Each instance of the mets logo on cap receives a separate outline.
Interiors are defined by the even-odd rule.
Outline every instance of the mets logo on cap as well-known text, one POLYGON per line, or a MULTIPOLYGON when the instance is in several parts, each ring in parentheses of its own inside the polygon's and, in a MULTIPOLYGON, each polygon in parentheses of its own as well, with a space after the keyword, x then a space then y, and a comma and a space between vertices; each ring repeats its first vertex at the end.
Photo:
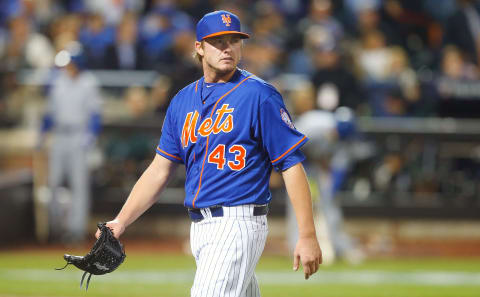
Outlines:
POLYGON ((222 21, 228 28, 230 26, 231 20, 230 15, 228 14, 223 14, 221 15, 222 21))
POLYGON ((197 24, 196 33, 197 41, 201 41, 206 38, 228 34, 238 34, 242 38, 249 38, 249 35, 241 30, 241 24, 239 18, 234 14, 227 11, 222 10, 220 11, 215 11, 207 14, 203 16, 197 24))

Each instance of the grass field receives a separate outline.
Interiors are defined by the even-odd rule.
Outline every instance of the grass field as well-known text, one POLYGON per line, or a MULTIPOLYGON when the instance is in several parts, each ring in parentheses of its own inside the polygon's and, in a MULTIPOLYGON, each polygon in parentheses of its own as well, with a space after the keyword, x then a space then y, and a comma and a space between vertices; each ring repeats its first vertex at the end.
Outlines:
MULTIPOLYGON (((429 258, 407 259, 386 259, 370 260, 360 265, 352 266, 340 263, 323 268, 306 282, 302 272, 292 272, 290 258, 264 255, 259 264, 256 272, 260 283, 263 297, 318 297, 361 297, 365 296, 406 297, 467 297, 480 296, 480 258, 456 259, 437 259, 429 258)), ((78 287, 82 273, 71 265, 62 271, 55 271, 54 267, 62 267, 64 263, 61 253, 52 251, 34 252, 5 252, 0 252, 0 296, 142 296, 183 297, 188 296, 194 273, 194 262, 191 257, 178 254, 157 254, 150 252, 129 252, 126 261, 117 271, 108 275, 92 277, 88 293, 78 287)), ((80 255, 86 251, 78 251, 80 255)))

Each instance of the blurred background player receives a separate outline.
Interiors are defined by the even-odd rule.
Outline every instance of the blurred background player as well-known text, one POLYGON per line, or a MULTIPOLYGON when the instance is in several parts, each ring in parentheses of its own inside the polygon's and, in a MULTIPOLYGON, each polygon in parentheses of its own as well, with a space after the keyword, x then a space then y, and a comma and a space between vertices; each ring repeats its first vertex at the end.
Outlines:
MULTIPOLYGON (((297 129, 309 137, 310 141, 305 145, 304 150, 308 158, 307 172, 310 183, 316 185, 316 191, 311 195, 316 195, 318 224, 319 239, 323 247, 325 247, 324 260, 326 264, 332 263, 336 258, 343 259, 353 264, 357 264, 363 260, 364 256, 354 240, 343 228, 343 214, 338 199, 335 199, 342 185, 348 176, 348 172, 354 160, 365 153, 364 146, 352 146, 356 133, 354 112, 348 107, 339 107, 334 112, 323 110, 315 110, 307 111, 297 118, 295 125, 297 129)), ((289 207, 288 211, 289 237, 290 248, 296 240, 297 234, 293 231, 295 222, 292 218, 293 211, 289 207)))
POLYGON ((52 131, 52 141, 49 153, 49 169, 48 184, 51 191, 51 198, 48 209, 50 233, 50 239, 68 242, 78 242, 84 239, 86 229, 89 216, 90 199, 89 194, 89 170, 87 162, 87 153, 94 144, 100 130, 101 120, 101 101, 98 84, 96 78, 85 70, 85 56, 79 43, 72 43, 55 56, 55 65, 61 68, 55 75, 49 92, 47 105, 41 128, 38 147, 43 147, 46 131, 52 131), (71 191, 65 191, 63 186, 66 181, 71 191), (61 205, 66 204, 70 205, 67 210, 61 205), (66 202, 65 196, 70 198, 71 202, 66 202), (58 237, 62 234, 62 239, 58 237))

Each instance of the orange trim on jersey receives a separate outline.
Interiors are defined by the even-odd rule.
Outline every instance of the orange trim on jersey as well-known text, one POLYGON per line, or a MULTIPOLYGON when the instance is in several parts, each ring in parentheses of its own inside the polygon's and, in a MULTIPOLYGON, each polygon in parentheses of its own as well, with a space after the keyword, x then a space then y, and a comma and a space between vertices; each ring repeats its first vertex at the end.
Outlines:
POLYGON ((197 91, 199 80, 197 80, 195 87, 195 92, 197 92, 197 91))
MULTIPOLYGON (((198 196, 201 186, 202 178, 204 169, 205 161, 207 157, 208 153, 209 136, 208 134, 206 144, 205 155, 202 164, 202 168, 200 174, 199 181, 199 185, 196 193, 194 198, 192 202, 192 207, 195 208, 195 203, 196 199, 198 196)), ((254 75, 250 75, 244 79, 226 93, 219 98, 215 104, 213 108, 211 113, 210 118, 212 118, 215 110, 219 102, 226 96, 239 86, 248 79, 254 75)))
POLYGON ((272 161, 271 162, 271 163, 275 163, 276 162, 286 155, 289 152, 301 143, 306 137, 305 135, 304 137, 290 148, 280 156, 279 157, 272 161))
POLYGON ((174 158, 181 161, 182 160, 181 158, 174 155, 168 153, 161 149, 159 149, 161 148, 157 146, 157 150, 158 150, 163 153, 170 157, 174 158))
POLYGON ((206 39, 207 38, 223 35, 230 34, 236 34, 240 35, 244 38, 249 38, 250 36, 246 33, 241 32, 237 31, 223 31, 219 32, 213 33, 203 37, 202 40, 206 39))

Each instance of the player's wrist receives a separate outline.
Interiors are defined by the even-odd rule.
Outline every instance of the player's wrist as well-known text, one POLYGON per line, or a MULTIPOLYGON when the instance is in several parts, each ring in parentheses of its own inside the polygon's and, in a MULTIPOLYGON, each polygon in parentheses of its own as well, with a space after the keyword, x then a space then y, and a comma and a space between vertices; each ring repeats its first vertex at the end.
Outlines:
POLYGON ((110 223, 111 223, 115 224, 123 229, 127 227, 126 226, 125 220, 119 217, 116 217, 116 218, 109 222, 110 223))
POLYGON ((313 231, 309 231, 299 232, 299 239, 316 239, 316 234, 315 230, 311 230, 313 231))

